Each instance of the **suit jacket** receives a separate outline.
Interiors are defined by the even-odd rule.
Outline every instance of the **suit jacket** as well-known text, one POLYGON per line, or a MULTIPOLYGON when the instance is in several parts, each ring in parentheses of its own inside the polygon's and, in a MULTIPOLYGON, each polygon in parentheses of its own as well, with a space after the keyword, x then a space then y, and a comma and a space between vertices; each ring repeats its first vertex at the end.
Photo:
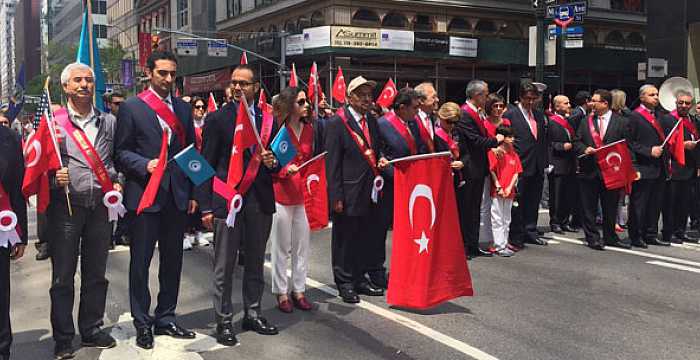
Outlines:
MULTIPOLYGON (((396 128, 383 116, 377 120, 378 128, 382 146, 381 155, 390 160, 411 155, 409 147, 405 139, 394 129, 396 128)), ((427 146, 423 141, 420 135, 418 125, 414 119, 408 122, 408 127, 415 142, 416 146, 416 154, 423 154, 428 152, 427 146)), ((388 182, 393 182, 394 170, 394 166, 390 165, 382 171, 382 174, 388 182)))
MULTIPOLYGON (((659 146, 663 143, 663 139, 661 139, 652 124, 647 121, 639 112, 634 111, 628 117, 628 130, 627 139, 633 156, 636 169, 640 172, 642 179, 655 179, 661 176, 666 176, 667 171, 665 164, 668 155, 666 150, 660 158, 652 158, 650 149, 654 146, 659 146)), ((657 112, 656 116, 657 122, 660 117, 657 112)))
POLYGON ((550 150, 549 162, 553 167, 553 175, 574 175, 576 172, 577 160, 575 151, 573 147, 569 151, 564 150, 564 143, 573 143, 576 137, 575 131, 570 138, 566 129, 554 121, 550 121, 547 133, 550 150))
POLYGON ((537 140, 533 136, 530 127, 522 112, 519 107, 515 107, 508 110, 503 116, 510 120, 515 133, 515 148, 521 160, 523 171, 522 176, 541 176, 547 163, 547 137, 545 125, 545 117, 543 113, 537 110, 533 110, 533 115, 537 124, 537 140))
POLYGON ((576 132, 581 124, 584 119, 587 119, 586 115, 587 115, 582 109, 582 108, 577 106, 571 113, 568 119, 569 122, 576 132))
MULTIPOLYGON (((602 139, 604 144, 609 144, 620 140, 625 139, 627 129, 625 119, 621 116, 613 113, 606 130, 604 138, 602 139)), ((578 129, 574 146, 576 156, 584 154, 587 147, 597 148, 592 137, 587 119, 586 117, 578 129)), ((579 167, 579 177, 586 179, 602 179, 595 155, 590 155, 578 159, 579 167)), ((593 124, 596 131, 600 132, 598 122, 594 121, 593 124)))
MULTIPOLYGON (((680 166, 680 165, 673 156, 670 156, 671 162, 671 178, 674 180, 687 180, 696 177, 697 169, 700 164, 698 160, 700 159, 700 151, 697 147, 693 150, 685 150, 685 166, 680 166)), ((667 137, 677 121, 677 119, 669 114, 661 116, 660 121, 666 135, 667 137)), ((699 140, 697 139, 693 139, 692 133, 684 128, 684 141, 699 140)), ((691 117, 690 120, 698 129, 698 123, 691 117)), ((669 151, 668 148, 664 151, 669 151)))
MULTIPOLYGON (((326 170, 329 200, 332 206, 336 201, 342 201, 344 207, 343 214, 351 216, 363 216, 369 214, 371 203, 371 192, 373 184, 374 174, 372 170, 352 137, 348 132, 342 120, 338 115, 333 115, 326 124, 325 135, 325 148, 328 153, 326 157, 326 170)), ((372 147, 377 157, 381 155, 382 144, 376 119, 369 112, 366 116, 372 147)), ((360 135, 363 140, 367 141, 361 129, 350 113, 346 105, 344 109, 348 120, 348 124, 352 131, 360 135)))
POLYGON ((21 230, 20 240, 23 244, 27 244, 28 235, 27 206, 21 189, 24 175, 24 159, 19 135, 9 128, 0 125, 0 182, 8 196, 12 210, 17 215, 17 228, 21 230))
MULTIPOLYGON (((233 102, 226 105, 214 113, 210 114, 210 118, 205 126, 203 133, 203 144, 202 155, 211 165, 214 169, 218 178, 226 182, 233 143, 233 137, 236 123, 238 104, 233 102)), ((279 170, 279 166, 269 169, 261 163, 259 170, 251 187, 244 196, 243 207, 247 204, 251 193, 254 194, 262 212, 266 214, 273 214, 275 210, 275 201, 272 180, 272 174, 279 170)), ((212 181, 207 181, 196 190, 196 197, 203 212, 213 212, 216 218, 225 219, 228 213, 227 201, 212 191, 212 181)), ((256 127, 260 133, 262 125, 262 112, 256 105, 255 110, 256 127)), ((244 154, 244 162, 243 166, 244 172, 253 155, 250 149, 245 149, 244 154)), ((273 139, 279 127, 274 120, 269 143, 273 139)))
POLYGON ((487 151, 498 146, 498 143, 496 139, 483 134, 476 122, 479 119, 474 119, 465 111, 462 109, 460 119, 453 130, 458 142, 460 151, 460 157, 464 164, 462 172, 465 179, 474 179, 486 177, 489 173, 488 167, 489 167, 487 155, 487 151))
MULTIPOLYGON (((131 97, 123 103, 118 114, 114 143, 115 149, 115 163, 117 170, 126 175, 126 182, 124 192, 124 206, 131 211, 136 210, 151 175, 147 171, 147 164, 150 160, 158 158, 160 151, 163 131, 156 114, 147 104, 137 97, 131 97)), ((192 199, 192 184, 174 161, 170 161, 165 170, 155 202, 152 206, 143 211, 148 212, 159 212, 167 203, 168 197, 172 196, 175 204, 179 210, 185 211, 188 205, 188 201, 192 199)), ((175 97, 171 97, 174 113, 184 128, 185 134, 185 147, 194 143, 195 137, 190 105, 175 97)), ((184 148, 173 132, 168 149, 168 159, 172 159, 174 155, 184 148)))

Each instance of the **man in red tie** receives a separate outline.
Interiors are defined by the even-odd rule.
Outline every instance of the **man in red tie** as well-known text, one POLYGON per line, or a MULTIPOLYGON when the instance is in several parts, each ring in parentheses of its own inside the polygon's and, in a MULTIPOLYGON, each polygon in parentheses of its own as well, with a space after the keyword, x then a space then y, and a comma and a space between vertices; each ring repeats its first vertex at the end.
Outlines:
POLYGON ((632 112, 628 118, 628 134, 627 139, 635 160, 635 167, 642 177, 633 183, 629 209, 629 234, 632 246, 646 248, 648 244, 670 246, 668 242, 657 239, 658 225, 662 202, 664 182, 668 175, 667 160, 662 147, 665 137, 664 132, 655 110, 659 103, 658 90, 654 85, 642 85, 639 92, 640 106, 632 112))

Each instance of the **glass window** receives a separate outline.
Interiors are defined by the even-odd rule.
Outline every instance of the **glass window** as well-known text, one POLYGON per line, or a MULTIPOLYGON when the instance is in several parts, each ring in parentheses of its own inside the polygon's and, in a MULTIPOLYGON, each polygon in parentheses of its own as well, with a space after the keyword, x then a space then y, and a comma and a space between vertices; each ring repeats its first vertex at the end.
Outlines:
POLYGON ((92 13, 95 14, 101 14, 106 15, 107 13, 107 1, 105 0, 92 0, 91 3, 92 13))
POLYGON ((189 23, 189 21, 188 0, 177 0, 177 27, 180 28, 187 26, 189 23))

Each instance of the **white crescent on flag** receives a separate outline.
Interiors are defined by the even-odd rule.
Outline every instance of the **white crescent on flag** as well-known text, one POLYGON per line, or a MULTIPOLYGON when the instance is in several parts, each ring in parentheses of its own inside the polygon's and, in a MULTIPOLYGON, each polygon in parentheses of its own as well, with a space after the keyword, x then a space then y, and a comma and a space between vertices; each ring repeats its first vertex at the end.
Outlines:
POLYGON ((315 182, 319 182, 320 180, 319 176, 316 174, 312 174, 307 177, 307 179, 306 184, 309 195, 313 194, 312 193, 310 187, 312 182, 317 181, 315 182))
POLYGON ((36 139, 32 137, 31 141, 26 144, 24 152, 25 163, 25 167, 28 168, 35 166, 39 161, 41 157, 42 151, 41 143, 36 139), (34 156, 30 157, 31 154, 34 154, 34 156))
POLYGON ((416 184, 410 196, 409 203, 409 222, 413 228, 413 210, 415 203, 418 197, 424 197, 430 202, 431 208, 431 221, 430 228, 432 228, 435 222, 436 216, 436 210, 433 195, 432 189, 428 186, 424 184, 416 184))
POLYGON ((622 159, 621 155, 617 152, 610 152, 605 158, 606 163, 616 168, 617 169, 622 163, 622 159), (618 160, 616 164, 615 164, 610 161, 613 158, 617 158, 618 160))
POLYGON ((392 87, 387 87, 386 90, 388 90, 384 93, 384 97, 387 99, 390 99, 394 97, 395 95, 395 89, 392 87))

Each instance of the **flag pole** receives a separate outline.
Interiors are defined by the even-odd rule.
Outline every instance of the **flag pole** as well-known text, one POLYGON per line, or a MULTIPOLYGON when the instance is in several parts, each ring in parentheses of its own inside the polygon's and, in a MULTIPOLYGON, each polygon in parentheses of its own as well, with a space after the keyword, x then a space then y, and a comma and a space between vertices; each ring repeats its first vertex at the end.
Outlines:
MULTIPOLYGON (((63 168, 64 167, 61 155, 59 146, 55 136, 55 126, 53 122, 53 113, 51 108, 52 104, 51 101, 51 97, 49 88, 50 76, 47 76, 44 86, 44 90, 46 91, 47 99, 47 124, 49 129, 49 133, 56 153, 59 161, 59 165, 63 168)), ((69 188, 67 184, 64 188, 64 190, 69 214, 72 218, 73 213, 70 199, 69 194, 69 188)))
POLYGON ((298 168, 298 170, 299 170, 314 161, 321 157, 325 156, 328 152, 329 151, 325 151, 315 156, 309 160, 301 164, 298 168))
POLYGON ((679 119, 669 133, 665 138, 664 142, 662 143, 661 147, 664 148, 673 134, 681 123, 682 121, 683 120, 679 119))
POLYGON ((432 153, 426 154, 422 154, 409 156, 398 158, 388 161, 389 165, 397 162, 412 160, 418 160, 432 158, 437 157, 452 156, 451 152, 449 151, 445 151, 443 152, 432 153))
MULTIPOLYGON (((598 148, 596 148, 595 147, 594 152, 610 147, 626 141, 626 139, 622 139, 609 144, 607 144, 598 148)), ((587 154, 583 154, 578 156, 579 159, 584 157, 589 155, 587 154)))

